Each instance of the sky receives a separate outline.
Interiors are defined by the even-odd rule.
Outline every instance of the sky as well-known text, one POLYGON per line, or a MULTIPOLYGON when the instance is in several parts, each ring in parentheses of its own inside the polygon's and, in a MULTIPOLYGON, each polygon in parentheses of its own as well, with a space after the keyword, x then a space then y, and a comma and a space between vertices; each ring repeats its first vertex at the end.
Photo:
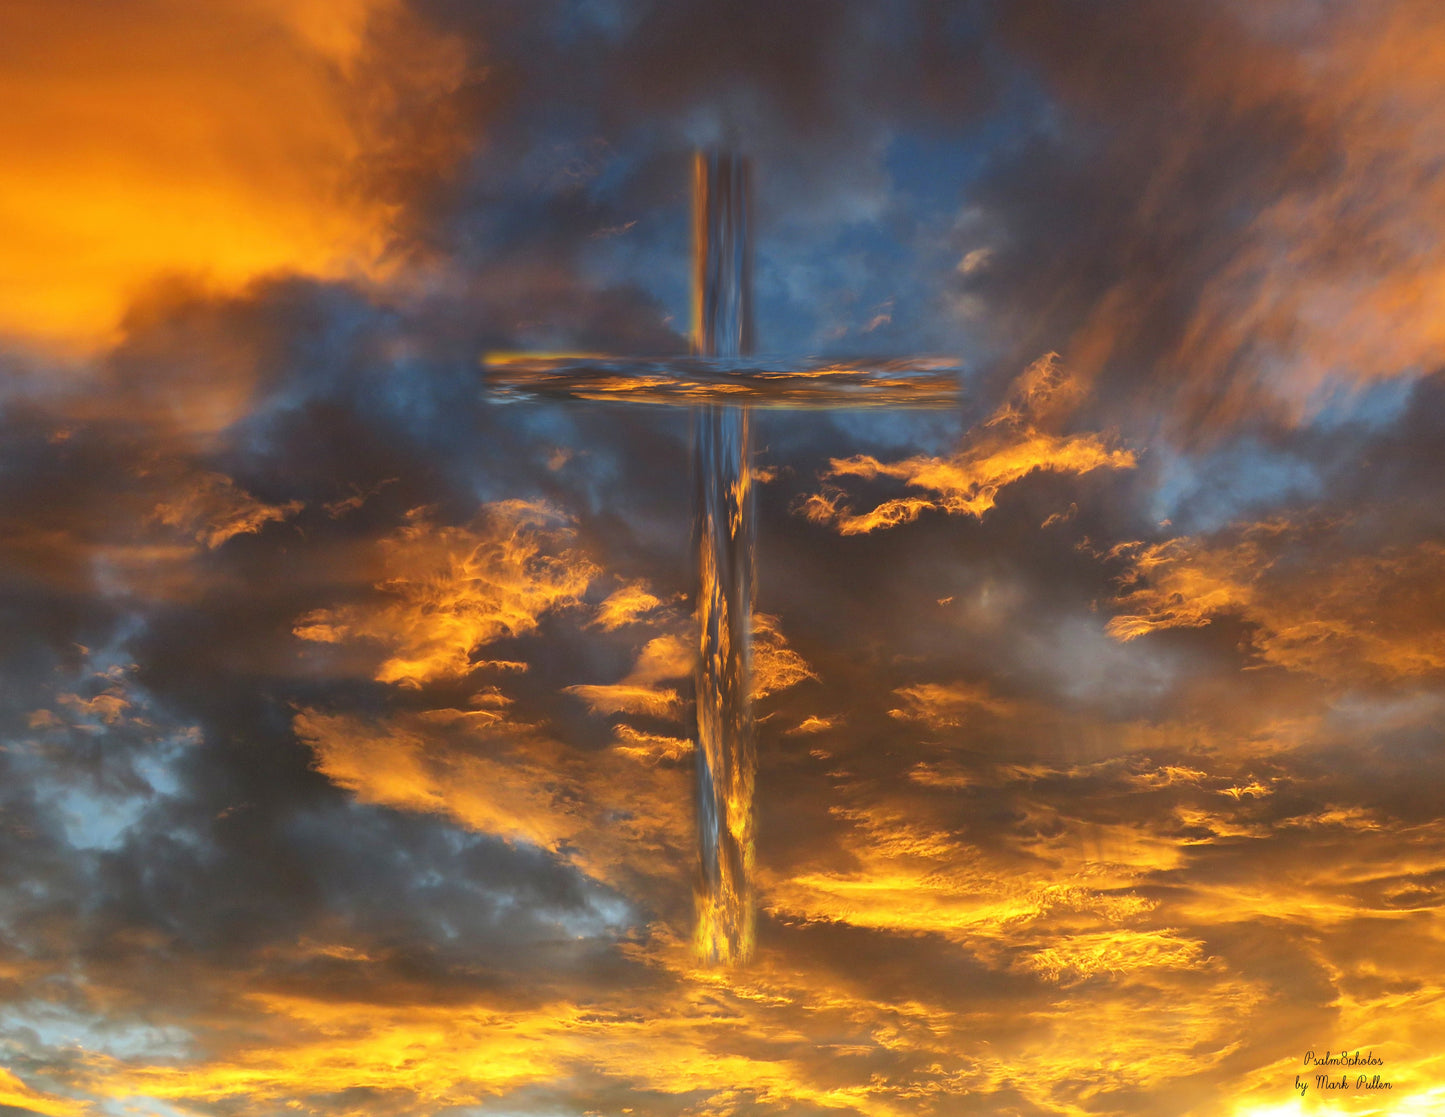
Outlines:
POLYGON ((1445 514, 1438 494, 1445 461, 1445 10, 1431 0, 956 0, 212 0, 7 0, 0 16, 0 710, 0 1114, 54 1117, 805 1117, 1251 1117, 1437 1113, 1445 1103, 1445 514), (496 398, 482 377, 485 352, 687 353, 692 153, 721 141, 754 161, 758 348, 790 356, 944 357, 963 366, 959 404, 943 411, 759 411, 752 420, 757 512, 754 631, 756 948, 746 964, 712 965, 695 953, 692 422, 684 407, 496 398))

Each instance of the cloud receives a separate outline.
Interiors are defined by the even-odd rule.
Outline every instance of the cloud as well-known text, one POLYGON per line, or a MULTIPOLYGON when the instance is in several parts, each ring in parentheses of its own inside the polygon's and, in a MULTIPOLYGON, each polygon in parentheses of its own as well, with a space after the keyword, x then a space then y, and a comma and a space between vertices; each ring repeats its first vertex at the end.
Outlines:
POLYGON ((573 534, 564 516, 543 504, 515 500, 493 503, 469 527, 434 524, 424 509, 415 510, 404 527, 379 545, 385 576, 377 585, 378 597, 367 604, 312 611, 299 619, 293 632, 303 639, 327 644, 356 638, 379 642, 392 653, 375 671, 378 681, 416 686, 441 677, 463 676, 478 668, 473 654, 499 638, 533 632, 543 612, 578 604, 598 569, 570 545, 573 534))
POLYGON ((753 626, 752 663, 753 680, 752 697, 757 700, 794 686, 808 679, 816 680, 817 676, 803 658, 790 646, 782 631, 779 617, 756 611, 752 617, 753 626))
POLYGON ((598 627, 609 632, 633 623, 662 606, 662 600, 649 592, 644 582, 633 582, 621 587, 606 598, 599 607, 598 614, 594 622, 598 627))
MULTIPOLYGON (((682 880, 692 828, 687 795, 689 773, 633 746, 591 752, 572 747, 548 734, 545 726, 523 723, 506 713, 437 709, 373 720, 303 708, 293 717, 293 730, 314 754, 316 770, 363 803, 444 818, 475 833, 536 846, 584 872, 587 881, 627 887, 634 903, 675 892, 677 897, 662 908, 681 912, 686 895, 682 880)), ((621 738, 656 747, 663 739, 627 735, 625 728, 621 738)))
POLYGON ((237 486, 232 479, 221 474, 208 473, 189 478, 183 490, 156 506, 151 516, 162 524, 193 533, 196 540, 212 550, 236 535, 259 532, 267 523, 282 522, 296 514, 303 506, 302 501, 291 501, 281 505, 270 505, 256 499, 237 486))
POLYGON ((0 333, 82 347, 112 341, 134 302, 157 284, 180 276, 216 291, 238 291, 258 277, 287 272, 328 278, 384 276, 402 202, 388 182, 418 164, 444 167, 456 153, 441 124, 464 73, 461 45, 431 30, 403 4, 388 0, 224 0, 201 13, 173 0, 144 0, 123 9, 94 2, 64 14, 34 1, 6 5, 0 36, 12 44, 0 81, 5 98, 28 106, 0 123, 0 146, 11 153, 0 176, 0 235, 10 247, 0 268, 0 333))
POLYGON ((9 1070, 0 1067, 0 1103, 21 1111, 41 1114, 45 1117, 67 1117, 85 1112, 86 1107, 83 1103, 67 1098, 48 1094, 31 1088, 9 1070))
POLYGON ((1008 704, 990 695, 985 687, 923 683, 900 688, 894 692, 903 700, 903 706, 889 710, 890 716, 901 719, 920 721, 934 729, 958 727, 971 715, 979 714, 1001 716, 1011 712, 1008 704))
POLYGON ((680 679, 691 675, 694 669, 695 655, 689 644, 677 636, 663 635, 650 640, 642 649, 631 671, 617 683, 601 685, 578 684, 564 688, 564 692, 582 699, 594 714, 635 713, 666 719, 676 718, 681 712, 681 700, 676 690, 657 686, 661 682, 680 679))
POLYGON ((888 463, 867 455, 832 460, 824 478, 857 477, 867 480, 894 479, 931 495, 890 499, 865 512, 853 513, 841 491, 813 493, 799 502, 798 510, 807 520, 832 526, 842 535, 864 534, 912 522, 928 509, 979 518, 994 507, 1001 489, 1041 470, 1078 475, 1102 468, 1129 469, 1137 463, 1133 452, 1111 447, 1105 438, 1096 434, 1058 435, 1039 428, 1069 406, 1077 386, 1061 373, 1055 354, 1034 362, 1016 381, 1008 397, 966 447, 950 458, 916 457, 888 463))
POLYGON ((1350 7, 1279 2, 1189 9, 1158 1, 1133 5, 1127 15, 1068 0, 1033 0, 997 7, 999 40, 1040 78, 1055 117, 1033 120, 1031 133, 974 190, 956 248, 990 250, 989 268, 953 277, 956 302, 976 309, 970 320, 1015 361, 1030 349, 1055 348, 1116 416, 1185 444, 1206 441, 1236 429, 1309 422, 1335 388, 1407 375, 1439 363, 1439 324, 1424 307, 1439 284, 1439 183, 1421 171, 1442 155, 1439 105, 1425 92, 1442 66, 1437 52, 1420 45, 1439 36, 1441 13, 1418 0, 1390 0, 1366 16, 1350 7))
POLYGON ((678 761, 691 757, 696 746, 689 739, 642 732, 621 722, 614 729, 617 751, 648 763, 657 763, 661 761, 678 761))
POLYGON ((1125 931, 1066 936, 1028 956, 1021 964, 1021 968, 1039 973, 1052 981, 1082 980, 1100 974, 1121 974, 1153 968, 1192 970, 1203 965, 1202 942, 1179 938, 1170 931, 1129 932, 1125 931))
MULTIPOLYGON (((294 720, 296 735, 314 750, 318 770, 338 785, 358 794, 363 801, 428 813, 447 813, 478 831, 527 842, 554 850, 577 826, 553 790, 557 780, 544 775, 549 767, 559 766, 565 753, 531 736, 529 727, 495 723, 492 717, 461 725, 463 733, 480 733, 503 748, 499 755, 478 755, 444 747, 447 735, 438 732, 439 718, 419 719, 392 726, 370 726, 355 718, 304 709, 294 720)), ((459 722, 466 717, 463 711, 455 711, 459 722)))
POLYGON ((809 715, 795 726, 785 731, 789 735, 813 735, 829 731, 839 725, 844 720, 840 717, 823 717, 816 715, 809 715))
MULTIPOLYGON (((696 667, 692 641, 673 634, 653 638, 642 648, 631 671, 615 684, 577 684, 564 688, 565 692, 582 699, 594 714, 636 713, 658 718, 677 718, 683 702, 677 690, 656 685, 663 682, 691 677, 696 667)), ((753 699, 759 700, 818 676, 789 644, 782 632, 779 618, 766 613, 753 613, 752 654, 753 699)))
POLYGON ((1250 624, 1249 646, 1262 662, 1333 679, 1387 683, 1436 675, 1445 665, 1445 645, 1430 620, 1439 610, 1430 604, 1445 563, 1445 549, 1432 541, 1350 555, 1347 525, 1307 525, 1282 520, 1236 526, 1212 536, 1177 538, 1154 544, 1123 544, 1114 552, 1128 562, 1114 606, 1121 611, 1107 623, 1110 634, 1126 642, 1161 630, 1202 627, 1229 616, 1250 624))

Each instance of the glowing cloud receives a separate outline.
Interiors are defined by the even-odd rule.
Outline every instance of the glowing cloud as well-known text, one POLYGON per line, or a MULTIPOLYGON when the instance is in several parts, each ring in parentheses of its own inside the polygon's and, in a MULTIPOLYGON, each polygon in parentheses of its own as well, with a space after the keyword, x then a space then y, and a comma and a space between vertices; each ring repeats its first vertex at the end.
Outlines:
POLYGON ((534 631, 541 615, 550 610, 578 604, 598 569, 570 546, 573 536, 564 516, 543 504, 508 500, 488 505, 471 526, 441 526, 430 521, 425 510, 414 511, 405 527, 382 543, 382 556, 387 576, 377 587, 384 597, 372 604, 314 611, 299 619, 293 633, 304 640, 331 643, 356 638, 378 641, 393 652, 376 671, 378 681, 416 686, 439 678, 465 676, 484 664, 474 661, 474 653, 495 639, 534 631))
MULTIPOLYGON (((1303 417, 1322 399, 1321 384, 1389 377, 1437 364, 1445 343, 1445 320, 1437 311, 1444 293, 1445 182, 1419 170, 1445 156, 1445 112, 1434 92, 1445 73, 1445 18, 1438 7, 1418 0, 1388 0, 1367 14, 1347 9, 1311 25, 1291 47, 1305 57, 1276 58, 1269 69, 1251 67, 1241 82, 1239 68, 1222 66, 1204 76, 1209 86, 1230 81, 1238 104, 1260 104, 1284 95, 1299 99, 1312 138, 1300 143, 1294 158, 1304 162, 1327 146, 1334 166, 1311 189, 1280 191, 1253 219, 1237 250, 1207 284, 1172 364, 1188 372, 1198 394, 1216 396, 1224 418, 1240 418, 1250 396, 1233 388, 1231 370, 1241 358, 1303 417)), ((1200 94, 1218 96, 1226 91, 1215 87, 1200 94)))
POLYGON ((770 614, 754 612, 753 617, 753 637, 752 652, 753 686, 752 696, 756 700, 796 685, 807 679, 817 680, 817 676, 801 655, 789 645, 782 631, 780 619, 770 614))
POLYGON ((576 685, 565 688, 565 692, 582 699, 595 714, 638 713, 664 718, 676 716, 680 712, 681 701, 676 690, 657 686, 659 682, 684 678, 692 672, 694 665, 693 651, 687 642, 676 636, 664 635, 653 639, 644 646, 631 672, 616 684, 600 685, 576 685))
POLYGON ((1254 626, 1249 645, 1267 663, 1331 678, 1401 679, 1433 674, 1445 668, 1445 639, 1434 619, 1445 604, 1439 587, 1445 567, 1445 547, 1431 541, 1365 555, 1341 556, 1345 525, 1308 526, 1282 520, 1238 526, 1212 537, 1184 537, 1155 544, 1122 544, 1112 553, 1129 561, 1115 605, 1122 611, 1108 622, 1107 632, 1124 642, 1161 630, 1204 626, 1223 616, 1236 616, 1254 626))
POLYGON ((89 1105, 66 1098, 58 1097, 32 1089, 10 1071, 0 1067, 0 1104, 24 1112, 41 1114, 45 1117, 70 1117, 87 1113, 90 1109, 89 1105))
POLYGON ((597 616, 593 623, 603 630, 609 632, 633 623, 662 606, 663 601, 647 590, 645 582, 638 581, 626 584, 607 597, 599 607, 597 616))
POLYGON ((903 700, 903 706, 889 710, 890 716, 904 720, 920 721, 934 729, 958 727, 968 717, 979 714, 1003 715, 1011 711, 1009 704, 991 695, 985 687, 960 684, 949 685, 925 683, 900 688, 894 692, 903 700))
POLYGON ((693 755, 695 745, 690 739, 646 733, 625 724, 618 724, 613 731, 617 742, 614 747, 619 753, 630 756, 650 764, 666 761, 680 761, 693 755))
POLYGON ((303 506, 301 501, 291 501, 281 505, 269 505, 252 497, 227 476, 215 473, 204 473, 189 479, 172 498, 156 506, 151 516, 161 523, 193 534, 196 540, 213 550, 237 535, 259 532, 268 523, 281 522, 296 514, 303 506))
POLYGON ((1061 372, 1056 355, 1050 354, 1036 362, 1017 379, 1007 399, 961 452, 949 458, 918 457, 887 463, 867 455, 832 460, 824 478, 893 479, 930 494, 890 499, 861 514, 852 511, 841 489, 810 494, 799 503, 798 511, 811 522, 830 525, 843 535, 863 534, 912 522, 926 510, 980 518, 994 506, 1002 489, 1040 470, 1080 475, 1100 468, 1125 469, 1136 465, 1133 452, 1113 447, 1099 434, 1064 435, 1041 429, 1041 424, 1051 423, 1068 408, 1080 389, 1061 372))
POLYGON ((658 887, 681 894, 691 820, 687 794, 687 774, 677 767, 655 763, 657 742, 646 757, 620 747, 593 753, 574 750, 548 736, 541 727, 519 723, 489 711, 436 710, 376 721, 304 708, 293 719, 295 735, 314 751, 316 769, 365 803, 445 817, 472 831, 529 843, 564 857, 595 879, 651 890, 658 887))
POLYGON ((553 849, 579 825, 557 793, 559 775, 566 773, 565 752, 528 731, 530 727, 498 726, 493 718, 460 729, 469 736, 482 732, 493 747, 486 754, 457 747, 435 718, 375 725, 353 717, 303 710, 294 719, 295 733, 315 752, 317 769, 340 786, 354 792, 364 802, 454 817, 472 829, 553 849))
POLYGON ((9 44, 0 74, 0 97, 27 108, 0 119, 0 242, 0 332, 82 346, 110 339, 130 305, 158 281, 180 276, 229 292, 260 276, 286 272, 327 277, 381 275, 399 205, 380 170, 452 156, 446 140, 417 128, 460 83, 465 64, 461 46, 426 29, 395 0, 219 0, 200 7, 163 0, 119 7, 97 2, 63 10, 36 0, 20 0, 0 10, 0 40, 9 44))

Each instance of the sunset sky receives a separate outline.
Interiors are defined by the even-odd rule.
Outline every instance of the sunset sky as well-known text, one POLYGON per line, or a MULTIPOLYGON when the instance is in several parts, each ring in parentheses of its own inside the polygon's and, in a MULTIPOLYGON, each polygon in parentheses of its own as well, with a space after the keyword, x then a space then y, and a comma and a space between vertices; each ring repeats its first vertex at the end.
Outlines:
POLYGON ((0 1079, 0 1114, 54 1117, 1266 1117, 1445 1113, 1445 8, 1435 0, 208 0, 5 0, 0 5, 0 1079), (708 965, 694 952, 694 593, 690 414, 682 407, 495 398, 482 377, 485 352, 687 353, 692 153, 728 138, 754 161, 758 348, 790 355, 944 356, 965 368, 956 408, 756 413, 756 953, 744 966, 708 965), (1306 1066, 1343 1051, 1375 1064, 1306 1066))

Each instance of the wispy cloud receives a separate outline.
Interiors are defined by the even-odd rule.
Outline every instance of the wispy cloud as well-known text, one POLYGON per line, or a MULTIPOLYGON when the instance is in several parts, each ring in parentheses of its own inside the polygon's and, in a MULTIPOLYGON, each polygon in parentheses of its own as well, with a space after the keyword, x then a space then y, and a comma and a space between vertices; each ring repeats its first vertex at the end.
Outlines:
POLYGON ((923 512, 933 510, 979 518, 993 508, 1002 489, 1038 471, 1083 474, 1100 468, 1128 469, 1137 463, 1133 452, 1112 446, 1109 439, 1097 434, 1062 435, 1039 428, 1071 403, 1077 386, 1062 374, 1055 354, 1040 359, 1018 378, 1006 400, 963 449, 951 457, 916 457, 888 463, 867 455, 832 460, 823 478, 892 479, 926 494, 889 499, 864 512, 855 512, 839 487, 811 494, 799 502, 798 510, 807 520, 832 526, 842 535, 863 534, 912 522, 923 512))

